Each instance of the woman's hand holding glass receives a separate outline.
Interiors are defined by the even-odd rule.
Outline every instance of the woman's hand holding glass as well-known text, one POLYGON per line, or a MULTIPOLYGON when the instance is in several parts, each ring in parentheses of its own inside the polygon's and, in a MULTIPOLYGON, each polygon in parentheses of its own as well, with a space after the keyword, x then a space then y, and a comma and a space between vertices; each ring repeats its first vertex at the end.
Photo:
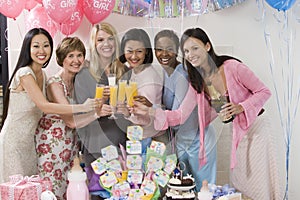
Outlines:
POLYGON ((97 107, 101 107, 102 102, 97 99, 92 99, 88 98, 82 105, 81 107, 74 106, 73 108, 78 110, 74 110, 74 113, 83 112, 89 112, 94 111, 97 107))
POLYGON ((104 86, 106 85, 97 83, 96 85, 95 94, 95 99, 101 102, 101 109, 96 109, 96 114, 101 117, 110 115, 111 113, 111 109, 109 105, 103 103, 107 101, 110 95, 110 90, 109 86, 104 86))
POLYGON ((148 116, 150 116, 150 112, 152 108, 153 109, 152 107, 149 107, 143 103, 142 103, 138 101, 134 101, 134 105, 130 110, 131 113, 135 115, 148 116))
POLYGON ((145 97, 143 96, 138 96, 140 95, 134 97, 134 101, 139 102, 149 107, 152 107, 153 104, 145 97))
POLYGON ((220 101, 220 106, 219 110, 215 110, 218 112, 221 119, 223 123, 228 123, 232 121, 235 117, 234 113, 232 113, 232 105, 234 105, 230 102, 229 97, 230 96, 221 96, 220 101))

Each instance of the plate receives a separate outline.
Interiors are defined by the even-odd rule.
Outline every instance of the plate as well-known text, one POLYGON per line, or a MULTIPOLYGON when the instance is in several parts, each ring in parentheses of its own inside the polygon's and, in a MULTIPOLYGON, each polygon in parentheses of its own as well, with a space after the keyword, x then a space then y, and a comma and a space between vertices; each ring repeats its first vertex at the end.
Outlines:
POLYGON ((168 184, 166 185, 171 189, 182 191, 187 191, 193 189, 195 186, 195 184, 191 186, 176 186, 168 184))

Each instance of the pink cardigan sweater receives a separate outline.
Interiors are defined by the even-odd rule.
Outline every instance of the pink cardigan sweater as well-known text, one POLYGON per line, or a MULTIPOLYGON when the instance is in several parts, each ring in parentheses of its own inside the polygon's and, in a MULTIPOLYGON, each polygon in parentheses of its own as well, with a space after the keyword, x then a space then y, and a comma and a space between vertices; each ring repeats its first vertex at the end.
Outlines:
MULTIPOLYGON (((267 100, 268 100, 271 95, 270 91, 255 75, 246 65, 235 60, 228 60, 224 62, 224 71, 226 79, 227 87, 231 102, 242 105, 245 111, 236 116, 233 122, 233 131, 231 157, 231 168, 234 168, 236 162, 236 151, 239 143, 245 135, 257 117, 258 114, 267 100)), ((191 85, 181 105, 177 110, 171 111, 165 111, 157 109, 155 113, 155 118, 154 125, 156 130, 163 130, 168 128, 168 126, 173 126, 184 123, 196 105, 198 105, 198 110, 200 134, 200 144, 199 158, 200 166, 202 166, 206 163, 206 159, 204 147, 204 129, 216 116, 216 114, 212 108, 210 108, 208 102, 205 97, 203 92, 199 94, 195 91, 191 85)))

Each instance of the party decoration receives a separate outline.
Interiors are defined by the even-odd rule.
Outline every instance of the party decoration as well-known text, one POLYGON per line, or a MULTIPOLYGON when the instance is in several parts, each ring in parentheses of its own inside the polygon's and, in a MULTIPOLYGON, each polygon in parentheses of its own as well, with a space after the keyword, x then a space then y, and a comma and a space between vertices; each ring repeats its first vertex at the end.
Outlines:
POLYGON ((127 0, 129 1, 123 0, 116 0, 115 6, 112 12, 120 14, 141 17, 147 17, 151 18, 158 17, 167 18, 185 16, 192 16, 201 15, 206 13, 224 9, 233 6, 238 5, 246 0, 183 0, 127 0))
POLYGON ((297 122, 297 113, 299 109, 300 95, 300 82, 297 74, 298 66, 298 57, 296 53, 300 51, 299 38, 299 32, 297 35, 297 28, 299 25, 299 16, 298 16, 300 4, 297 2, 294 8, 292 5, 296 2, 287 0, 284 1, 266 0, 272 7, 278 9, 271 12, 267 12, 264 6, 263 0, 257 1, 259 8, 263 8, 261 11, 262 21, 265 25, 264 30, 265 43, 268 51, 269 67, 272 77, 272 81, 275 91, 274 97, 275 95, 279 116, 280 124, 284 136, 284 140, 286 147, 285 151, 286 183, 284 200, 288 200, 289 188, 290 151, 292 136, 295 131, 295 126, 297 122), (292 7, 292 12, 277 12, 280 11, 285 11, 290 8, 292 7), (266 21, 273 24, 268 27, 266 21))
POLYGON ((280 11, 285 11, 291 8, 296 1, 297 0, 266 0, 267 3, 272 7, 280 11))
POLYGON ((5 16, 11 18, 16 19, 16 17, 18 17, 25 7, 25 1, 23 0, 3 0, 1 1, 0 2, 0 12, 5 16))
POLYGON ((25 5, 25 9, 27 9, 29 11, 33 8, 38 4, 38 2, 34 0, 26 0, 25 5))
POLYGON ((43 4, 46 10, 48 15, 56 22, 60 24, 69 18, 72 14, 76 8, 78 0, 43 0, 43 4))
POLYGON ((68 19, 61 24, 61 30, 60 30, 63 34, 68 35, 69 35, 75 32, 79 27, 82 21, 84 15, 82 5, 80 1, 79 0, 76 8, 69 19, 68 19))
POLYGON ((33 28, 43 28, 48 31, 51 35, 53 38, 57 30, 56 26, 53 20, 48 16, 44 7, 40 6, 37 6, 29 12, 29 14, 26 19, 26 30, 29 30, 33 28))
POLYGON ((115 0, 84 0, 83 3, 83 7, 84 13, 88 20, 93 24, 99 23, 101 21, 108 17, 110 13, 111 13, 113 9, 115 4, 115 0))

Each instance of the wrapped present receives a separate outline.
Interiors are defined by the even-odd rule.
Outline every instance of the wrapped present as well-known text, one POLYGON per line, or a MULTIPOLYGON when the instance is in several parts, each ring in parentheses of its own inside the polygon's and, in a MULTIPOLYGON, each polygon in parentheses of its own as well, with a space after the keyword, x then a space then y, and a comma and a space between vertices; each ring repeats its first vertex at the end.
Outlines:
POLYGON ((2 200, 39 200, 40 198, 41 193, 46 190, 52 190, 52 183, 49 181, 42 180, 38 175, 34 175, 30 177, 26 176, 24 177, 20 175, 15 175, 10 177, 10 181, 5 183, 0 184, 0 195, 2 200))

